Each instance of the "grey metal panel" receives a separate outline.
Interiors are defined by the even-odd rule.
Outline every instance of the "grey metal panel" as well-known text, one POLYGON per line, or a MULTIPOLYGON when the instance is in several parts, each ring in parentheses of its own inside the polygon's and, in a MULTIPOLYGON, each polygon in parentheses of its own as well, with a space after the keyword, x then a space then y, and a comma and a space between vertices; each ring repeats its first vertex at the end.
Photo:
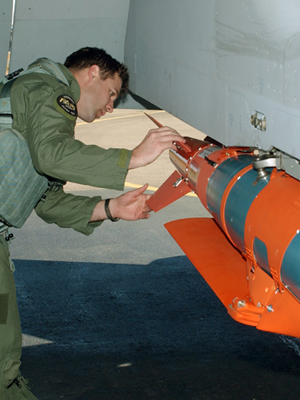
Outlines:
POLYGON ((129 0, 90 0, 80 1, 62 0, 17 0, 12 50, 11 71, 21 67, 26 68, 34 60, 39 57, 48 57, 63 63, 67 55, 83 46, 95 46, 106 49, 111 55, 122 62, 124 58, 124 43, 129 5, 129 0))
MULTIPOLYGON (((130 0, 112 0, 108 2, 103 0, 87 0, 83 1, 59 0, 17 0, 16 12, 10 72, 21 67, 26 68, 31 62, 39 57, 48 57, 63 63, 67 55, 82 47, 87 46, 104 48, 107 52, 120 61, 124 62, 124 45, 129 6, 130 0)), ((129 95, 118 104, 118 108, 144 108, 129 95)))
POLYGON ((12 1, 3 1, 1 2, 0 25, 0 38, 1 36, 0 45, 0 73, 2 77, 5 73, 8 53, 9 48, 10 32, 11 25, 12 5, 12 1))
POLYGON ((183 2, 179 0, 131 0, 125 45, 125 62, 129 67, 132 78, 131 88, 135 93, 180 118, 226 145, 240 145, 257 146, 266 150, 273 146, 300 159, 299 135, 300 117, 300 85, 299 81, 300 63, 300 2, 293 0, 286 2, 278 0, 250 0, 243 2, 232 0, 223 1, 219 0, 187 0, 183 2), (267 128, 265 132, 254 128, 251 124, 251 114, 257 111, 266 116, 267 128))

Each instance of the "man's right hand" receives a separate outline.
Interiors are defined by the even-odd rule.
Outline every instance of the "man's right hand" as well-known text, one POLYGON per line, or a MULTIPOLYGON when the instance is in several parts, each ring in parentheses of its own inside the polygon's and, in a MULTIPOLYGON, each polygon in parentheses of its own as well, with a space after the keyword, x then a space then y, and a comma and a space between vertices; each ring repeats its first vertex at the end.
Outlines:
POLYGON ((145 166, 151 163, 157 159, 164 150, 169 149, 178 150, 174 142, 178 142, 185 143, 185 139, 175 130, 171 128, 167 127, 160 127, 162 128, 151 129, 141 143, 133 150, 131 158, 128 169, 134 169, 140 167, 145 166))

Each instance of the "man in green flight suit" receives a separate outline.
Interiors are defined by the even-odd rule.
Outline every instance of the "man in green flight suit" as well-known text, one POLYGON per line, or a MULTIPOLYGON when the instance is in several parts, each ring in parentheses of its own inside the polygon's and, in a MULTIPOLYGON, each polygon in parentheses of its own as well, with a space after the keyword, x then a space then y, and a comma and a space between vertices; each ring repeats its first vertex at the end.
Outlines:
MULTIPOLYGON (((67 181, 98 187, 123 190, 127 171, 152 163, 165 149, 176 148, 174 142, 186 142, 177 132, 167 127, 150 130, 142 142, 133 150, 111 148, 106 150, 94 145, 86 145, 74 138, 74 131, 77 117, 86 122, 91 122, 113 111, 114 101, 121 95, 125 94, 128 88, 129 76, 125 66, 100 49, 87 47, 79 50, 67 57, 64 65, 57 63, 69 85, 64 84, 53 76, 48 74, 32 73, 18 77, 12 85, 10 97, 13 120, 13 128, 21 133, 27 141, 34 167, 39 173, 48 177, 50 184, 49 189, 35 207, 36 214, 48 223, 54 223, 61 227, 74 229, 88 236, 106 219, 113 221, 120 219, 128 220, 147 219, 150 211, 146 203, 150 195, 144 194, 147 185, 124 194, 116 198, 103 200, 100 196, 92 198, 65 193, 62 186, 67 181)), ((8 245, 4 235, 0 235, 0 400, 36 399, 29 389, 19 370, 20 364, 22 338, 13 275, 13 264, 10 259, 8 245)), ((38 60, 29 67, 34 67, 38 60)))

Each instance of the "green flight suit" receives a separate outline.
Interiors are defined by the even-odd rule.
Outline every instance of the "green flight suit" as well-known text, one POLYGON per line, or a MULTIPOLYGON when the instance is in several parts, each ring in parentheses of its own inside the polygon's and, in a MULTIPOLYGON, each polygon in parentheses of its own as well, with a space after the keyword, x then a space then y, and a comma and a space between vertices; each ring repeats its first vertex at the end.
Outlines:
MULTIPOLYGON (((13 119, 13 128, 23 134, 28 143, 34 166, 38 172, 63 183, 69 181, 99 187, 123 190, 128 166, 132 152, 126 149, 110 149, 106 150, 94 145, 86 145, 74 138, 74 130, 77 116, 76 105, 80 96, 80 88, 74 76, 62 64, 58 64, 70 84, 69 88, 54 77, 47 74, 35 73, 25 75, 18 78, 14 83, 11 90, 11 104, 13 119)), ((21 330, 16 298, 12 264, 9 257, 9 249, 4 237, 0 235, 0 400, 23 399, 37 399, 28 391, 24 381, 17 380, 17 385, 11 384, 19 375, 19 371, 21 351, 21 330)), ((36 214, 48 223, 54 223, 61 227, 74 229, 88 236, 102 221, 89 223, 94 208, 101 199, 100 195, 92 198, 64 193, 63 188, 60 184, 48 190, 43 198, 35 208, 36 214)))

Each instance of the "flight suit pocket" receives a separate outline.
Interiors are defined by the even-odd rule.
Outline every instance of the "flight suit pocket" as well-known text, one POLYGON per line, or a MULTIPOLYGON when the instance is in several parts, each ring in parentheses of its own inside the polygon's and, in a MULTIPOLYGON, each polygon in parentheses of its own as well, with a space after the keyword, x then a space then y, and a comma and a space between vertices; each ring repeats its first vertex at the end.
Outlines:
POLYGON ((7 322, 8 310, 9 298, 9 294, 0 294, 0 324, 6 324, 7 322))

